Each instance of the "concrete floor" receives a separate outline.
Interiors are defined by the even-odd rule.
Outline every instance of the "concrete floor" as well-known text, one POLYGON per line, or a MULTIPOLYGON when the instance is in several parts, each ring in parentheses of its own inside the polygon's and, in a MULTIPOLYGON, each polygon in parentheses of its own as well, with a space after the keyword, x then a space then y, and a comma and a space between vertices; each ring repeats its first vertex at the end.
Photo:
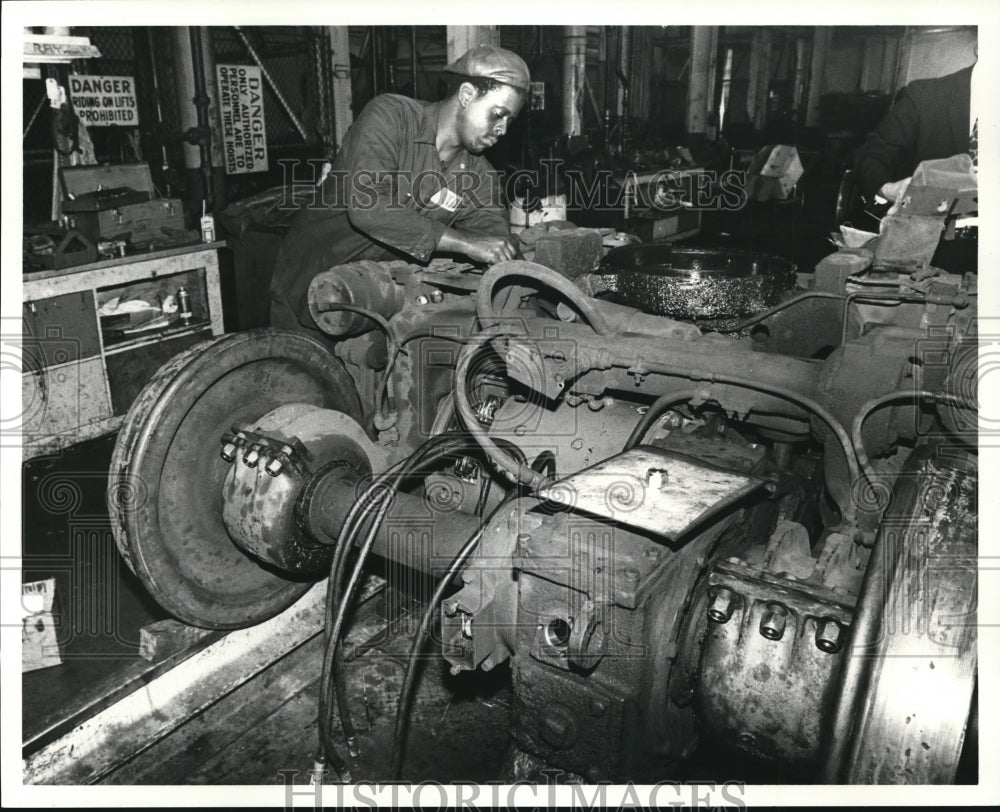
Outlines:
MULTIPOLYGON (((166 617, 121 559, 113 541, 104 496, 114 437, 79 445, 53 457, 32 461, 23 468, 24 581, 55 578, 61 665, 23 674, 23 738, 26 754, 50 741, 86 708, 97 706, 127 678, 139 678, 151 666, 138 656, 140 627, 166 617)), ((104 779, 107 784, 281 784, 283 770, 300 770, 295 783, 306 783, 317 749, 318 687, 322 658, 322 640, 317 636, 104 779)), ((413 700, 406 774, 411 779, 486 781, 499 776, 511 745, 509 673, 503 667, 491 673, 451 676, 439 655, 426 659, 413 700)), ((387 780, 396 702, 411 638, 407 624, 415 627, 415 618, 401 617, 391 636, 348 665, 349 695, 362 754, 350 763, 354 780, 387 780)))

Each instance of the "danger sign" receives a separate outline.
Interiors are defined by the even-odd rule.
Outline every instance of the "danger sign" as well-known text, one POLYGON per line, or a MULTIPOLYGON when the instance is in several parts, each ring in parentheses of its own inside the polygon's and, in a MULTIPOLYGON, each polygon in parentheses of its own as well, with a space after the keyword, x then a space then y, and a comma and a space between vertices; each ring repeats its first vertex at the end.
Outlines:
POLYGON ((227 175, 264 171, 268 169, 266 134, 263 104, 263 87, 260 68, 255 66, 231 65, 217 65, 217 78, 224 147, 224 158, 227 175))
POLYGON ((80 121, 88 126, 137 126, 139 121, 134 78, 130 76, 102 76, 70 75, 69 80, 70 96, 73 108, 80 121))

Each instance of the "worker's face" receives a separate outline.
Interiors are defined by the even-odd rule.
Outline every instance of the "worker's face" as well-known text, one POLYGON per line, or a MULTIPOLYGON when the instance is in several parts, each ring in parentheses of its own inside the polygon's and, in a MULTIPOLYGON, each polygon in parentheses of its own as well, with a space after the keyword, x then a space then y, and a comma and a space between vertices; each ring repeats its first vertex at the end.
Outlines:
POLYGON ((460 105, 458 119, 458 132, 465 149, 474 154, 480 153, 492 146, 506 133, 508 125, 519 112, 523 103, 524 93, 506 85, 478 96, 472 84, 464 84, 459 91, 460 105))

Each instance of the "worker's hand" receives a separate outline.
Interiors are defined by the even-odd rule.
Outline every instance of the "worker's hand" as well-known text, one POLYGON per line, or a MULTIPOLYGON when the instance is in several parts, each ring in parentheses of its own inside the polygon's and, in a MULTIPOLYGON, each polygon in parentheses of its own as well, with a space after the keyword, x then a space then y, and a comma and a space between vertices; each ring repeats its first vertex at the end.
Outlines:
POLYGON ((908 177, 898 181, 885 183, 879 190, 878 194, 890 202, 896 203, 904 194, 912 178, 908 177))
POLYGON ((477 236, 472 239, 465 253, 470 259, 490 265, 515 259, 519 253, 519 240, 510 234, 506 236, 477 236))
POLYGON ((439 250, 461 253, 474 261, 490 265, 515 259, 520 254, 520 241, 513 235, 496 236, 480 234, 463 230, 448 228, 437 245, 439 250))

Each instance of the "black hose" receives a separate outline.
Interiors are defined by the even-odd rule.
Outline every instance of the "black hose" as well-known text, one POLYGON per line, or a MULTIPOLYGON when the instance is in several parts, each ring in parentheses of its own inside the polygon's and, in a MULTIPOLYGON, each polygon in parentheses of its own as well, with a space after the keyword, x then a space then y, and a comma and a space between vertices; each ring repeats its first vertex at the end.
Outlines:
POLYGON ((392 766, 392 780, 399 780, 402 768, 403 748, 403 741, 406 735, 406 716, 409 696, 412 691, 416 673, 414 665, 424 644, 434 614, 434 610, 439 604, 452 579, 465 563, 478 544, 486 527, 495 514, 507 504, 504 499, 470 538, 451 562, 444 576, 435 589, 427 609, 422 616, 420 625, 408 659, 397 707, 391 762, 392 766))
MULTIPOLYGON (((342 728, 351 755, 357 755, 356 736, 347 700, 346 681, 343 668, 342 647, 339 640, 333 647, 331 635, 334 614, 333 607, 339 603, 346 561, 357 534, 367 518, 371 516, 375 506, 370 497, 374 483, 350 509, 334 545, 334 555, 328 581, 325 614, 326 648, 321 671, 319 698, 319 724, 321 751, 327 753, 328 758, 341 773, 347 765, 336 753, 329 723, 331 719, 330 708, 331 690, 335 691, 342 728)), ((375 483, 388 481, 407 461, 402 460, 378 477, 375 483)))
POLYGON ((346 763, 339 755, 334 744, 330 725, 331 715, 330 710, 331 690, 336 692, 342 727, 350 751, 354 756, 356 749, 356 738, 347 700, 346 681, 343 669, 341 644, 332 636, 332 607, 340 596, 339 585, 341 581, 339 574, 343 565, 341 559, 346 559, 349 545, 353 542, 355 524, 359 521, 363 523, 368 506, 363 497, 352 506, 336 544, 328 582, 325 615, 325 632, 326 646, 321 671, 319 695, 319 731, 321 760, 332 764, 338 773, 344 774, 346 763))
POLYGON ((376 393, 375 412, 387 423, 391 422, 390 416, 385 412, 384 403, 384 394, 387 389, 391 374, 392 362, 399 351, 400 344, 389 321, 383 316, 367 308, 351 304, 336 302, 329 302, 323 304, 324 312, 341 311, 356 313, 369 319, 381 328, 387 338, 387 358, 390 359, 376 387, 376 393))
MULTIPOLYGON (((715 382, 731 384, 775 395, 800 404, 814 413, 828 425, 841 445, 845 455, 851 482, 860 481, 861 472, 850 436, 832 413, 811 397, 787 388, 768 382, 761 382, 729 374, 703 373, 703 377, 709 382, 715 382)), ((691 370, 684 367, 666 364, 646 363, 648 371, 671 376, 691 377, 691 370)), ((845 511, 844 520, 845 525, 853 524, 856 515, 856 508, 852 500, 845 511)))
POLYGON ((502 451, 496 442, 488 434, 477 418, 468 400, 467 388, 469 368, 473 357, 479 348, 490 340, 504 334, 502 326, 495 326, 473 336, 460 353, 456 368, 454 383, 454 394, 456 410, 469 434, 473 437, 492 462, 515 481, 533 489, 539 488, 545 479, 541 474, 525 464, 514 460, 502 451))
MULTIPOLYGON (((438 584, 424 613, 408 657, 397 706, 391 759, 393 780, 399 780, 401 774, 407 726, 408 707, 416 677, 415 664, 425 644, 435 610, 440 604, 447 589, 458 572, 465 564, 481 539, 485 529, 502 508, 518 495, 517 490, 512 490, 489 515, 452 560, 444 576, 438 584)), ((551 466, 554 472, 555 455, 547 449, 541 453, 532 464, 533 469, 551 466)))
POLYGON ((851 438, 858 461, 866 479, 878 499, 875 484, 877 473, 872 467, 863 442, 862 431, 863 423, 871 412, 884 404, 897 400, 911 399, 932 400, 939 402, 947 402, 957 406, 975 411, 978 406, 966 399, 953 394, 926 390, 897 390, 870 399, 861 405, 853 421, 851 438))
POLYGON ((632 431, 622 448, 622 453, 631 450, 641 442, 645 435, 658 419, 669 409, 679 403, 690 400, 701 394, 705 394, 705 389, 688 389, 677 392, 666 394, 657 398, 647 411, 640 419, 632 431))
POLYGON ((844 294, 822 291, 807 291, 780 302, 772 308, 745 319, 732 326, 714 329, 715 332, 724 333, 734 333, 765 320, 780 311, 806 300, 814 298, 842 300, 846 298, 844 294))
POLYGON ((483 277, 477 289, 477 313, 483 326, 491 326, 498 317, 493 304, 493 292, 498 283, 502 280, 514 277, 522 277, 542 284, 556 291, 569 300, 598 335, 609 336, 615 332, 592 297, 587 296, 578 286, 560 273, 545 266, 522 260, 510 260, 493 266, 483 277))
POLYGON ((342 649, 340 633, 364 564, 391 503, 390 493, 405 479, 422 467, 469 447, 469 439, 444 435, 431 438, 409 457, 377 477, 348 513, 336 543, 327 592, 325 627, 327 631, 327 642, 321 670, 319 701, 319 721, 321 746, 324 751, 333 754, 329 761, 343 765, 333 745, 330 708, 331 693, 336 690, 343 729, 352 755, 357 755, 356 741, 346 696, 346 680, 343 674, 342 649), (342 589, 349 554, 366 520, 370 520, 369 528, 346 589, 342 589))

